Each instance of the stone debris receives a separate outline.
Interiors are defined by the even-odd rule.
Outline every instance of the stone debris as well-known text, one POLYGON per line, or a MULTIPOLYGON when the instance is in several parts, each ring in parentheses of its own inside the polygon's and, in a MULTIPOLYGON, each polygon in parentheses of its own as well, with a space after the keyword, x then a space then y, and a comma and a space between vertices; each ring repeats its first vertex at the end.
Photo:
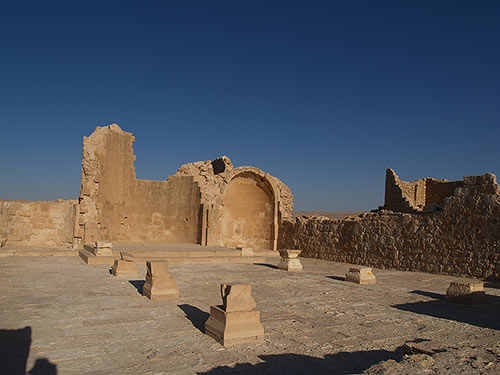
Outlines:
POLYGON ((447 289, 445 298, 448 300, 453 301, 473 303, 477 303, 484 302, 486 298, 484 290, 484 283, 480 281, 474 280, 469 281, 465 281, 451 282, 447 289))
POLYGON ((349 269, 345 276, 345 281, 349 281, 363 285, 376 284, 376 276, 372 272, 372 268, 368 267, 354 267, 349 269))
POLYGON ((170 277, 168 270, 169 265, 169 261, 146 261, 147 270, 146 279, 143 289, 143 295, 152 300, 175 300, 179 298, 179 292, 176 281, 175 279, 170 277))
POLYGON ((237 247, 236 249, 241 251, 241 256, 253 256, 255 255, 252 248, 250 247, 237 247))
POLYGON ((230 346, 264 341, 264 329, 260 321, 260 311, 254 311, 256 304, 251 294, 251 285, 237 285, 221 284, 221 294, 223 305, 213 306, 210 307, 210 316, 205 325, 205 333, 212 337, 224 346, 230 346))
POLYGON ((131 254, 124 252, 120 252, 121 259, 115 260, 112 269, 112 273, 115 277, 129 279, 136 279, 138 275, 138 271, 137 266, 133 259, 134 258, 131 254))
POLYGON ((303 267, 298 257, 302 250, 282 249, 279 251, 281 258, 279 265, 278 263, 278 268, 288 271, 296 271, 294 272, 302 271, 303 267))

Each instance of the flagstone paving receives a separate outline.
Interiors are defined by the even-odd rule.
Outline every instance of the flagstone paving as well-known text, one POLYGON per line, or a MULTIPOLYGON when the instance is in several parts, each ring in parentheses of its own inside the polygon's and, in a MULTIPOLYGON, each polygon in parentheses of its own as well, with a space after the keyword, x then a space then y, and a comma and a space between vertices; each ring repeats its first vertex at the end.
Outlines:
POLYGON ((377 279, 376 285, 359 285, 341 280, 351 265, 303 258, 303 272, 291 273, 276 268, 280 258, 269 258, 267 263, 258 264, 171 265, 170 274, 177 280, 180 296, 177 302, 153 302, 138 293, 144 283, 145 267, 139 266, 140 280, 122 280, 111 275, 107 266, 88 266, 77 257, 8 257, 0 259, 0 337, 1 363, 14 374, 44 370, 49 374, 224 374, 232 373, 287 374, 414 373, 500 373, 500 284, 485 282, 489 302, 478 305, 460 305, 443 300, 447 286, 458 277, 374 269, 377 279), (264 343, 226 349, 202 331, 211 306, 221 303, 219 283, 250 283, 265 332, 264 343), (409 341, 429 343, 437 349, 434 355, 403 356, 402 345, 409 341))

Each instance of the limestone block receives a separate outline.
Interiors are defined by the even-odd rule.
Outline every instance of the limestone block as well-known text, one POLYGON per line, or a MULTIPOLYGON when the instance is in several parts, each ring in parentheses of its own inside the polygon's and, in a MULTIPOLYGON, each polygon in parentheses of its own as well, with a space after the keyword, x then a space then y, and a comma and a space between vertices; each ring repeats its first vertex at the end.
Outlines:
POLYGON ((251 311, 257 306, 251 294, 251 285, 235 285, 221 284, 221 295, 223 304, 223 308, 226 312, 239 311, 251 311))
POLYGON ((470 280, 472 281, 467 281, 451 282, 447 289, 445 298, 452 301, 469 302, 473 303, 478 302, 482 302, 486 300, 484 289, 484 285, 482 281, 470 280))
POLYGON ((211 306, 210 311, 210 316, 205 325, 205 330, 206 334, 212 337, 224 346, 229 346, 257 342, 263 342, 264 338, 264 329, 260 321, 260 311, 254 311, 255 303, 251 295, 251 285, 233 285, 221 284, 221 294, 224 305, 215 306, 211 306))
POLYGON ((127 260, 121 259, 116 259, 112 267, 112 274, 116 277, 121 278, 132 279, 136 279, 138 275, 138 270, 135 262, 127 260))
POLYGON ((345 279, 347 281, 354 282, 363 285, 376 284, 376 278, 372 271, 371 267, 353 267, 355 268, 350 268, 348 273, 346 274, 345 279))
POLYGON ((302 250, 282 249, 279 251, 281 258, 280 262, 277 268, 289 271, 302 271, 303 267, 298 257, 302 250))
POLYGON ((112 243, 106 242, 101 242, 97 241, 96 240, 94 248, 93 246, 93 252, 95 256, 112 256, 113 254, 111 248, 112 250, 112 243))
POLYGON ((254 256, 254 253, 252 248, 250 247, 236 247, 238 248, 236 249, 241 251, 241 256, 254 256))
POLYGON ((176 280, 170 277, 168 270, 169 262, 167 261, 146 261, 147 270, 146 279, 143 289, 143 295, 152 300, 174 300, 179 298, 179 291, 177 285, 176 280))

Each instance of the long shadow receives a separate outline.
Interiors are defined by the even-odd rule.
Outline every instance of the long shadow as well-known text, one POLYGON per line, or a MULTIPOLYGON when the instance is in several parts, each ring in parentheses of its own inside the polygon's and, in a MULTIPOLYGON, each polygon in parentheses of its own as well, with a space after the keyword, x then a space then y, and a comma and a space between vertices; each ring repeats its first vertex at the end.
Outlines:
POLYGON ((392 351, 381 350, 346 352, 341 352, 327 355, 323 358, 319 358, 310 356, 290 353, 275 355, 259 355, 258 357, 264 361, 256 364, 244 363, 237 364, 233 367, 225 366, 220 366, 212 369, 206 372, 196 373, 200 375, 231 374, 285 374, 289 375, 310 374, 322 374, 337 375, 358 374, 378 363, 384 361, 391 359, 400 361, 403 355, 402 348, 392 351))
POLYGON ((331 275, 333 276, 325 276, 328 278, 333 280, 344 281, 345 281, 345 277, 339 276, 335 276, 331 275))
POLYGON ((253 263, 256 265, 263 266, 274 269, 278 269, 279 268, 275 265, 266 263, 253 263))
POLYGON ((194 327, 201 331, 203 333, 205 333, 205 323, 209 317, 209 314, 201 310, 194 306, 187 304, 182 304, 177 306, 185 313, 187 318, 190 320, 194 327))
POLYGON ((129 283, 135 287, 137 289, 138 293, 142 295, 143 291, 144 283, 145 285, 145 280, 129 280, 129 283))
MULTIPOLYGON (((32 341, 31 337, 32 333, 32 328, 28 326, 21 329, 12 330, 6 329, 0 329, 0 369, 2 374, 17 375, 26 375, 26 367, 32 341)), ((33 375, 57 375, 57 366, 49 361, 45 358, 40 358, 35 361, 34 367, 27 373, 33 375)))
POLYGON ((440 300, 444 300, 446 295, 432 292, 417 290, 414 290, 409 292, 409 293, 414 294, 425 296, 436 299, 440 300))
POLYGON ((416 290, 409 293, 424 295, 435 299, 433 300, 393 305, 392 307, 401 310, 415 313, 469 324, 484 328, 500 330, 500 316, 497 312, 500 311, 500 297, 491 295, 487 295, 486 302, 478 304, 463 304, 455 302, 451 302, 444 300, 444 296, 440 294, 416 290))

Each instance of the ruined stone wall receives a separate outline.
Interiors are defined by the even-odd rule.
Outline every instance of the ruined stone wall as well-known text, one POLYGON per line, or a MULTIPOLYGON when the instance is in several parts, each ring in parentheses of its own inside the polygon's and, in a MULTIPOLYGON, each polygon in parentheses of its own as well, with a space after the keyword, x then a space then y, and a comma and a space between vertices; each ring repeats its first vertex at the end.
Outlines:
POLYGON ((426 200, 424 204, 435 203, 442 207, 444 203, 445 198, 453 195, 456 189, 464 186, 464 181, 450 181, 428 178, 425 180, 426 186, 426 200))
POLYGON ((389 210, 397 212, 413 213, 424 211, 426 204, 434 203, 441 207, 443 206, 445 198, 453 195, 456 188, 464 186, 464 181, 448 181, 445 179, 426 178, 412 181, 404 181, 400 180, 398 175, 391 169, 387 169, 386 174, 385 201, 383 208, 389 210))
POLYGON ((198 185, 192 177, 181 177, 173 176, 164 181, 137 180, 135 176, 133 146, 134 138, 131 133, 124 132, 115 124, 107 127, 98 127, 91 136, 84 139, 82 166, 82 179, 77 237, 79 243, 89 243, 99 240, 106 240, 118 242, 176 242, 199 243, 200 193, 198 185))
POLYGON ((374 267, 427 272, 432 273, 481 277, 499 276, 500 269, 500 195, 494 174, 488 174, 480 176, 465 177, 462 187, 458 187, 452 196, 445 198, 442 212, 409 214, 383 210, 378 212, 363 214, 356 218, 349 218, 342 220, 328 220, 299 218, 295 221, 286 221, 280 229, 279 248, 294 248, 303 250, 302 256, 364 265, 374 267))
POLYGON ((27 247, 37 246, 38 247, 69 247, 72 245, 77 204, 77 200, 37 201, 4 201, 0 200, 0 246, 27 247))

